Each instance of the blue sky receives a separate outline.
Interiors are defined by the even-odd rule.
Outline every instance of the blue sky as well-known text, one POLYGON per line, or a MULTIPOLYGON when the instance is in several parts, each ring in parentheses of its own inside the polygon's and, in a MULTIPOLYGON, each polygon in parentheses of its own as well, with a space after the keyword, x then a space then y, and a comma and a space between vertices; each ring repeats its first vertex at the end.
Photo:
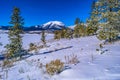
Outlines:
POLYGON ((5 25, 3 26, 9 25, 10 17, 11 16, 13 7, 15 6, 20 8, 22 17, 25 19, 25 24, 24 26, 26 26, 39 25, 45 23, 49 21, 62 21, 66 26, 73 25, 74 25, 74 21, 76 17, 79 17, 81 20, 86 21, 86 20, 89 16, 90 11, 92 2, 92 0, 0 0, 0 25, 5 25))

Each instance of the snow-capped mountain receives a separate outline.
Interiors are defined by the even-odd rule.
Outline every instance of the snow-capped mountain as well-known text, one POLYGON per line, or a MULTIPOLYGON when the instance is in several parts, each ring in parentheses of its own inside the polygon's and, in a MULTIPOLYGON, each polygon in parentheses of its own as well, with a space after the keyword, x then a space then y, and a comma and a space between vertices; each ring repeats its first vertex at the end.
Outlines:
POLYGON ((60 30, 66 28, 64 23, 63 23, 59 21, 50 21, 46 23, 41 25, 31 26, 23 29, 26 31, 35 31, 38 30, 36 31, 43 30, 52 31, 56 30, 60 30))
POLYGON ((59 30, 65 28, 65 24, 59 21, 51 21, 49 22, 48 22, 42 25, 42 29, 49 30, 59 30))
MULTIPOLYGON (((23 27, 23 30, 26 31, 36 31, 45 30, 49 31, 60 30, 66 28, 64 23, 63 23, 59 21, 50 21, 46 23, 41 25, 36 25, 27 27, 23 27)), ((0 26, 0 29, 3 30, 9 30, 9 26, 0 26)))

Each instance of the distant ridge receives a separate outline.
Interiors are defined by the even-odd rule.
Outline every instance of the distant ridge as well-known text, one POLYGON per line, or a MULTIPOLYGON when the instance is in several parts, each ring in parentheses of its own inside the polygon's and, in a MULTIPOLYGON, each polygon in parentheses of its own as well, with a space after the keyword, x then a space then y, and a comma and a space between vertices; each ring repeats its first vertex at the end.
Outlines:
MULTIPOLYGON (((31 31, 44 30, 51 30, 49 31, 60 30, 66 28, 65 24, 59 21, 50 21, 46 23, 45 24, 32 26, 28 27, 23 27, 23 30, 26 31, 31 31)), ((0 29, 3 30, 9 30, 10 28, 10 26, 0 26, 0 29)))

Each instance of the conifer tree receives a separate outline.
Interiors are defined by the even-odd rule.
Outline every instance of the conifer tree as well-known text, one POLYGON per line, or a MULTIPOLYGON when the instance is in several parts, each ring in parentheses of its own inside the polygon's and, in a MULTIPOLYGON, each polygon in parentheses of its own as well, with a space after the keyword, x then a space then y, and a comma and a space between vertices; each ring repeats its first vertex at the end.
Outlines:
POLYGON ((54 39, 59 39, 59 35, 58 37, 59 31, 54 31, 54 39))
POLYGON ((70 39, 73 37, 73 31, 71 29, 67 28, 65 29, 54 31, 54 39, 59 39, 63 38, 70 39))
POLYGON ((74 38, 73 37, 73 31, 71 29, 67 28, 66 31, 65 38, 70 39, 74 38))
POLYGON ((41 36, 41 40, 43 43, 45 47, 46 45, 46 40, 45 31, 42 31, 41 36))
POLYGON ((78 38, 79 36, 79 27, 80 19, 78 18, 76 18, 75 22, 74 33, 74 37, 78 38))
POLYGON ((118 36, 118 31, 116 30, 116 26, 118 26, 118 12, 120 9, 119 10, 120 4, 120 0, 98 0, 96 3, 95 7, 97 8, 98 12, 99 23, 100 25, 99 24, 98 38, 102 40, 106 40, 106 38, 109 42, 113 42, 111 41, 117 38, 116 37, 118 36), (106 35, 103 37, 102 34, 106 35))
POLYGON ((76 18, 75 23, 73 24, 78 25, 80 22, 80 18, 76 18))
POLYGON ((76 25, 74 29, 74 36, 75 38, 79 38, 80 37, 79 32, 79 25, 76 25))
POLYGON ((95 7, 95 1, 93 1, 91 10, 90 17, 87 21, 86 34, 88 35, 92 35, 96 34, 96 32, 98 28, 99 25, 97 15, 98 17, 98 11, 95 7))
POLYGON ((76 17, 75 24, 74 33, 74 37, 78 38, 85 35, 85 27, 83 22, 79 20, 81 19, 77 18, 76 17))
POLYGON ((59 39, 57 40, 61 39, 61 36, 62 30, 58 30, 54 31, 54 39, 59 39))
POLYGON ((117 29, 115 30, 118 30, 120 34, 120 9, 117 13, 117 20, 118 18, 117 24, 115 28, 117 29))
POLYGON ((20 9, 16 7, 14 7, 12 14, 10 23, 12 26, 9 31, 8 38, 9 36, 10 43, 6 45, 7 51, 7 56, 6 57, 8 58, 17 57, 21 55, 20 52, 21 54, 22 48, 22 36, 20 34, 23 32, 22 27, 24 23, 23 21, 25 20, 20 16, 20 9))
POLYGON ((61 38, 66 38, 67 30, 66 29, 62 29, 61 31, 60 29, 61 38))

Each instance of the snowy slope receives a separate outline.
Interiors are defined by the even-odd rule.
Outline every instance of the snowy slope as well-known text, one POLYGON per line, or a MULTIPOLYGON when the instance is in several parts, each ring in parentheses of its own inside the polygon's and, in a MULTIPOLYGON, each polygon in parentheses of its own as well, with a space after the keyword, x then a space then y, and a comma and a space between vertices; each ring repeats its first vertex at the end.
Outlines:
MULTIPOLYGON (((62 39, 58 41, 57 40, 53 40, 53 36, 52 34, 48 34, 47 39, 47 45, 51 46, 50 47, 44 48, 38 51, 38 53, 35 53, 35 55, 29 57, 23 60, 16 62, 13 67, 11 67, 8 71, 8 76, 7 80, 120 80, 120 52, 120 42, 117 42, 113 44, 104 45, 104 48, 102 49, 107 49, 108 51, 101 55, 100 52, 101 51, 96 51, 96 49, 99 49, 99 44, 103 41, 100 41, 94 36, 87 37, 74 39, 69 40, 65 39, 62 39), (53 75, 55 76, 50 76, 45 72, 45 68, 43 67, 42 69, 38 67, 38 64, 41 63, 44 65, 52 60, 59 59, 65 63, 66 63, 65 56, 67 56, 71 55, 73 54, 77 55, 78 59, 80 62, 77 64, 76 65, 72 64, 64 64, 69 67, 67 68, 59 74, 53 75), (40 61, 37 60, 40 59, 40 61)), ((31 34, 25 34, 23 38, 23 42, 25 47, 27 47, 30 42, 39 42, 39 35, 31 34)), ((1 35, 1 39, 7 35, 1 35)), ((1 74, 4 74, 4 72, 1 72, 1 74)), ((5 76, 6 75, 2 76, 5 77, 5 76)), ((2 41, 4 41, 3 39, 2 41)))
MULTIPOLYGON (((27 34, 22 34, 23 40, 22 38, 23 42, 23 45, 24 43, 23 48, 28 49, 28 45, 31 43, 37 43, 41 41, 41 34, 29 34, 25 33, 27 34)), ((4 33, 2 34, 0 34, 0 41, 2 44, 2 46, 0 46, 0 51, 5 50, 4 46, 9 43, 8 34, 4 33)), ((46 40, 48 41, 52 39, 53 39, 53 34, 49 34, 51 33, 47 34, 46 32, 45 37, 46 35, 46 40)))

